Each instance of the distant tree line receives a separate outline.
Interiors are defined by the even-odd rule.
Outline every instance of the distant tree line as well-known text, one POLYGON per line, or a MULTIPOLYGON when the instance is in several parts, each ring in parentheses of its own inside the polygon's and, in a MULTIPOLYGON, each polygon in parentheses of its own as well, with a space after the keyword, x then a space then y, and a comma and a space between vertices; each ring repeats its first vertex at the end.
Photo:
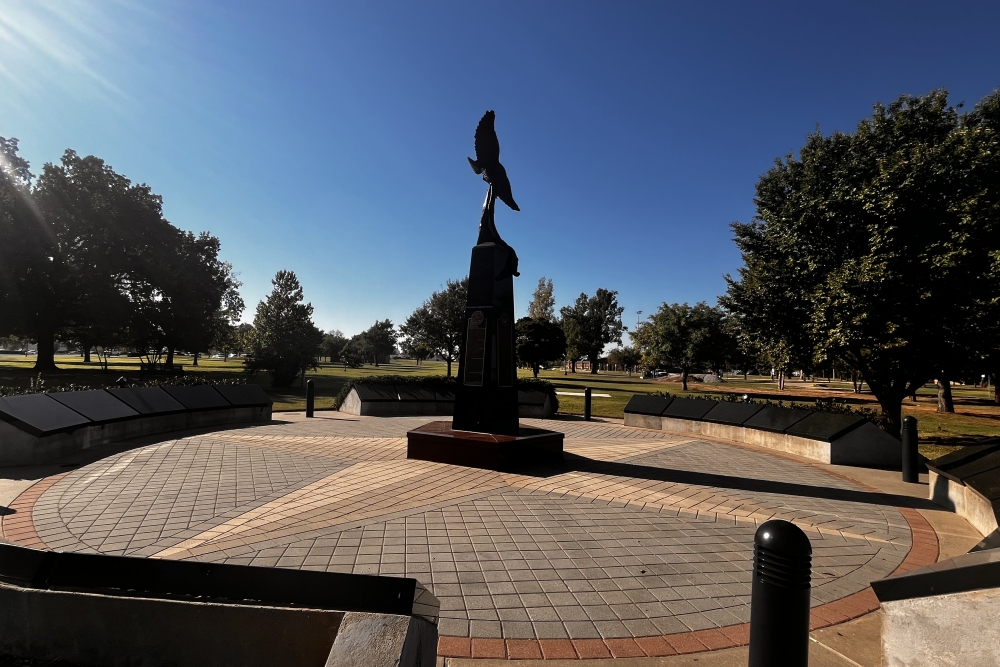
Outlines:
POLYGON ((176 228, 162 216, 162 198, 144 184, 135 184, 98 158, 67 150, 58 163, 46 163, 37 179, 18 152, 18 140, 0 138, 0 335, 28 338, 37 343, 36 370, 53 370, 56 339, 78 345, 89 359, 90 350, 131 349, 150 362, 171 362, 175 350, 201 351, 229 345, 244 306, 239 294, 240 283, 230 264, 219 259, 220 240, 206 232, 197 235, 176 228))

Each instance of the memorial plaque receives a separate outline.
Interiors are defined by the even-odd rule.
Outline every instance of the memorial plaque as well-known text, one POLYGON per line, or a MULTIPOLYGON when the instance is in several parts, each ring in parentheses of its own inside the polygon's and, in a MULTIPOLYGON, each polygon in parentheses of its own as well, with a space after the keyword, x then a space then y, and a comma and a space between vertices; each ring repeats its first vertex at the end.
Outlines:
POLYGON ((484 370, 486 350, 486 336, 487 332, 486 319, 482 311, 476 310, 469 319, 468 323, 467 344, 466 348, 464 384, 468 386, 482 386, 484 377, 484 370))
POLYGON ((103 390, 60 392, 50 394, 52 398, 86 417, 94 422, 107 422, 137 417, 139 413, 111 394, 103 390))
POLYGON ((455 389, 448 387, 436 387, 434 390, 436 400, 440 402, 455 402, 455 389))
MULTIPOLYGON (((980 473, 963 478, 964 483, 986 499, 994 503, 994 515, 998 509, 996 504, 1000 499, 1000 467, 995 467, 980 473)), ((1000 463, 994 458, 993 463, 1000 465, 1000 463)))
POLYGON ((629 413, 653 416, 660 416, 670 403, 673 398, 640 394, 635 394, 630 399, 623 412, 629 413))
POLYGON ((1000 476, 1000 446, 994 446, 981 448, 972 456, 960 461, 958 465, 942 466, 937 459, 932 462, 933 467, 945 475, 959 481, 967 482, 971 478, 991 472, 1000 476))
POLYGON ((813 412, 787 429, 785 433, 789 435, 831 442, 867 422, 866 418, 860 416, 823 412, 813 412))
POLYGON ((92 422, 87 418, 45 394, 28 394, 0 398, 0 418, 36 436, 43 436, 86 425, 92 422))
POLYGON ((272 400, 259 385, 253 384, 234 385, 232 384, 220 384, 214 387, 232 406, 249 407, 261 407, 274 404, 272 400))
POLYGON ((513 323, 509 315, 504 312, 499 315, 497 326, 498 387, 512 387, 514 383, 515 371, 514 348, 513 323))
POLYGON ((702 421, 738 426, 742 425, 748 419, 761 410, 763 406, 746 403, 721 401, 703 417, 702 421))
POLYGON ((436 402, 436 397, 432 389, 415 385, 397 384, 396 388, 400 401, 405 402, 436 402))
POLYGON ((519 405, 538 406, 544 406, 546 396, 546 392, 535 390, 519 390, 517 391, 519 405))
POLYGON ((399 397, 395 385, 382 383, 359 383, 353 385, 354 390, 362 401, 369 402, 375 402, 398 401, 399 397))
POLYGON ((188 410, 201 410, 226 408, 231 406, 211 385, 194 385, 192 386, 164 386, 163 389, 188 410))
POLYGON ((111 388, 106 390, 141 414, 165 414, 179 412, 184 410, 184 406, 174 399, 159 386, 151 387, 111 388))
POLYGON ((783 433, 790 427, 813 413, 808 410, 787 408, 772 406, 766 406, 746 421, 743 425, 752 428, 783 433))
POLYGON ((933 460, 933 467, 942 474, 957 480, 952 471, 959 470, 964 466, 973 463, 994 453, 1000 454, 1000 439, 982 444, 966 446, 933 460))
POLYGON ((667 407, 661 415, 666 418, 675 418, 695 420, 701 420, 704 415, 717 405, 718 401, 682 398, 675 398, 667 407))

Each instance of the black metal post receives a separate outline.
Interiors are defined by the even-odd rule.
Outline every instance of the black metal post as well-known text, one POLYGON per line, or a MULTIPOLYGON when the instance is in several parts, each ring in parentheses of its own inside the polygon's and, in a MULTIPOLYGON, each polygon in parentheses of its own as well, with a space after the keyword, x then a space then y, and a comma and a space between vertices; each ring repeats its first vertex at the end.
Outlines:
POLYGON ((315 401, 314 380, 307 380, 306 405, 306 417, 310 418, 314 417, 314 403, 315 401))
POLYGON ((750 619, 749 667, 808 667, 810 604, 811 547, 808 537, 803 531, 790 522, 775 519, 761 525, 755 533, 750 619))
POLYGON ((592 403, 592 389, 588 387, 589 388, 585 388, 584 397, 584 417, 586 421, 591 421, 592 403))
POLYGON ((919 463, 918 444, 917 419, 911 416, 906 416, 902 421, 902 478, 904 482, 915 483, 919 482, 919 473, 918 469, 919 463))

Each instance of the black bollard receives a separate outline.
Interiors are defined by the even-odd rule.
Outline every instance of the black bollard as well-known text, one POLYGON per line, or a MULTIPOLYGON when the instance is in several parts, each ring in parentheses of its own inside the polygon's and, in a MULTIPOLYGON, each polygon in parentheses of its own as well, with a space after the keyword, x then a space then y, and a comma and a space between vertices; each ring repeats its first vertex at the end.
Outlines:
POLYGON ((314 399, 315 395, 314 388, 314 384, 313 380, 307 380, 306 405, 306 417, 310 418, 314 417, 314 399))
POLYGON ((584 397, 584 417, 586 421, 591 421, 592 395, 592 389, 588 387, 589 388, 585 388, 584 397))
POLYGON ((761 525, 755 533, 750 619, 749 667, 808 667, 810 605, 811 544, 805 533, 792 523, 778 519, 768 521, 761 525))
POLYGON ((917 428, 917 419, 911 416, 906 416, 902 421, 902 478, 904 482, 915 483, 919 482, 919 473, 918 469, 919 463, 917 428))

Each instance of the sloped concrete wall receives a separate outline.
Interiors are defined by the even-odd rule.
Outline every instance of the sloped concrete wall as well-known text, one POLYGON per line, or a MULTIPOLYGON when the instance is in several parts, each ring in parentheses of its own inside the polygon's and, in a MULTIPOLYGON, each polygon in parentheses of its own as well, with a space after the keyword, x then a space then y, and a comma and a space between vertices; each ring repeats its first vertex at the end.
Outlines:
POLYGON ((871 423, 865 424, 830 442, 745 427, 701 421, 625 413, 625 425, 668 431, 683 434, 702 435, 732 440, 805 457, 819 462, 846 465, 888 467, 898 467, 901 463, 901 443, 871 423))
POLYGON ((993 588, 945 595, 882 602, 883 626, 883 666, 888 667, 994 667, 1000 664, 1000 589, 993 588))
POLYGON ((964 518, 978 531, 985 536, 998 529, 998 521, 991 502, 972 489, 965 485, 938 474, 933 470, 929 470, 929 498, 936 503, 953 511, 964 518))

